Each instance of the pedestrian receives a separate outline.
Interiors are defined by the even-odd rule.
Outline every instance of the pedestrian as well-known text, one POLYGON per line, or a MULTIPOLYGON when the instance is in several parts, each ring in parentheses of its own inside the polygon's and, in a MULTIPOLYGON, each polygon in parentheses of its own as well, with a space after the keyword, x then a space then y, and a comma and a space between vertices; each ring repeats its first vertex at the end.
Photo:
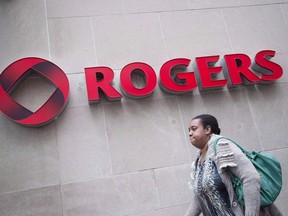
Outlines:
POLYGON ((220 137, 220 130, 217 119, 213 116, 208 114, 205 114, 194 117, 191 121, 188 128, 190 141, 193 146, 200 150, 199 151, 196 161, 192 163, 192 171, 191 176, 192 180, 190 186, 193 191, 192 201, 184 216, 196 216, 202 214, 205 216, 277 216, 283 216, 275 204, 267 207, 260 207, 260 177, 257 171, 251 162, 239 148, 229 140, 221 139, 216 143, 217 155, 215 156, 213 145, 215 140, 220 137), (243 190, 245 201, 245 206, 240 205, 236 198, 228 170, 237 176, 243 183, 243 190))

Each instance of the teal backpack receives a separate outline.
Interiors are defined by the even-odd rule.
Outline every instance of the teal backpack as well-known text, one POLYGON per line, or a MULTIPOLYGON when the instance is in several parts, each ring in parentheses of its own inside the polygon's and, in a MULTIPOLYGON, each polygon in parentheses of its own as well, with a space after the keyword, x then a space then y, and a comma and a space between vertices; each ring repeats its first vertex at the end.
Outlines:
MULTIPOLYGON (((280 193, 282 186, 282 175, 281 166, 278 160, 272 155, 259 152, 255 151, 250 152, 239 145, 232 140, 228 138, 224 137, 220 137, 214 141, 214 152, 216 156, 216 146, 219 139, 226 139, 232 142, 239 147, 242 151, 250 160, 260 175, 261 182, 260 189, 260 199, 262 207, 272 205, 280 193)), ((243 185, 239 178, 230 172, 231 179, 233 187, 239 203, 242 205, 245 205, 244 198, 243 189, 243 185)))

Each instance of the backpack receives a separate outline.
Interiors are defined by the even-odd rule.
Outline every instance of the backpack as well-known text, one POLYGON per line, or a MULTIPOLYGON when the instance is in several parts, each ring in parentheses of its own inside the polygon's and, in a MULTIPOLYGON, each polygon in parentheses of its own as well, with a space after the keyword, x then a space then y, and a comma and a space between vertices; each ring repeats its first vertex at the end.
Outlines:
MULTIPOLYGON (((216 146, 219 139, 226 139, 232 142, 240 148, 241 150, 248 158, 252 163, 260 175, 261 182, 260 185, 260 203, 261 207, 268 206, 274 203, 280 192, 282 187, 282 175, 281 166, 279 162, 273 155, 269 154, 265 154, 258 151, 253 151, 251 152, 245 149, 230 139, 225 137, 220 137, 214 141, 214 152, 216 156, 216 146)), ((231 179, 233 188, 239 203, 244 206, 245 205, 244 198, 243 189, 243 185, 240 179, 235 175, 231 172, 229 172, 231 179)))

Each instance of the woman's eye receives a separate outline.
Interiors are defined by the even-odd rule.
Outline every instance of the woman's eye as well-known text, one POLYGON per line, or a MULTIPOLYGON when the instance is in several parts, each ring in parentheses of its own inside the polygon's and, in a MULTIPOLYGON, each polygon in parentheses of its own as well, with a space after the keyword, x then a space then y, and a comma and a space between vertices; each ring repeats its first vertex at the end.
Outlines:
POLYGON ((193 132, 196 131, 197 128, 193 128, 195 127, 191 128, 188 128, 188 132, 193 131, 193 132))

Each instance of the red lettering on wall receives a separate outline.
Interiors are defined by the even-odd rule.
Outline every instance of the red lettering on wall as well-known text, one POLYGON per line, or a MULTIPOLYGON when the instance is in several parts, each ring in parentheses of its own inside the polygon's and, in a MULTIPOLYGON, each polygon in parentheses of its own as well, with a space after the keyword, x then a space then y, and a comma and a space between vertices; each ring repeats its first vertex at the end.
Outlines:
POLYGON ((113 70, 108 67, 93 67, 89 68, 85 68, 85 72, 87 91, 89 103, 94 103, 98 102, 100 98, 99 93, 100 90, 106 96, 109 101, 115 101, 121 100, 122 96, 119 92, 112 87, 112 82, 114 78, 114 74, 113 70))
POLYGON ((275 56, 275 51, 269 50, 265 50, 263 51, 258 52, 255 57, 255 61, 252 65, 252 68, 256 71, 261 73, 262 75, 260 76, 261 80, 266 81, 274 81, 280 78, 283 74, 283 69, 277 64, 269 60, 275 56))
POLYGON ((222 71, 222 67, 220 66, 214 66, 217 62, 219 60, 219 56, 209 56, 205 57, 199 57, 195 58, 197 65, 196 69, 199 75, 197 78, 199 90, 200 91, 207 89, 215 89, 224 87, 227 83, 228 82, 226 79, 222 80, 215 80, 216 75, 222 71))
MULTIPOLYGON (((225 87, 227 85, 228 88, 244 84, 253 84, 261 82, 275 81, 283 75, 283 69, 277 64, 269 60, 275 56, 275 51, 269 50, 263 50, 256 54, 253 64, 251 64, 251 59, 246 54, 235 54, 225 55, 221 62, 220 66, 215 66, 219 60, 219 55, 202 57, 195 57, 195 72, 189 72, 185 71, 189 65, 191 60, 186 58, 178 58, 167 61, 162 66, 159 73, 159 87, 166 92, 174 94, 183 94, 194 90, 198 85, 199 91, 225 87), (224 79, 217 79, 217 77, 223 70, 224 79), (261 73, 256 75, 254 72, 261 73)), ((145 63, 139 62, 135 62, 125 66, 121 71, 120 76, 120 86, 122 91, 127 97, 138 98, 146 97, 152 94, 156 87, 157 83, 157 77, 155 72, 152 67, 145 63), (135 87, 132 78, 132 73, 139 73, 145 78, 145 86, 140 88, 135 87)), ((108 99, 113 101, 117 100, 121 100, 122 96, 112 85, 114 74, 113 70, 107 67, 93 67, 91 68, 85 68, 86 83, 89 103, 98 102, 99 98, 99 91, 105 94, 108 99)))
POLYGON ((129 97, 135 98, 139 98, 146 97, 153 93, 154 90, 157 84, 157 79, 156 74, 153 68, 147 64, 139 62, 135 62, 137 63, 132 63, 125 66, 122 70, 120 76, 121 88, 124 94, 129 97), (145 87, 141 88, 137 88, 133 85, 131 77, 132 73, 135 72, 137 73, 137 71, 141 73, 144 76, 146 84, 145 87))
POLYGON ((247 84, 250 82, 254 83, 259 82, 262 80, 257 76, 249 69, 251 65, 251 60, 248 55, 242 54, 232 54, 230 55, 225 55, 224 57, 225 61, 225 65, 227 70, 223 69, 224 75, 228 81, 228 87, 236 86, 242 84, 247 84))
POLYGON ((169 93, 175 94, 184 93, 190 92, 197 87, 197 85, 195 77, 194 72, 181 72, 175 70, 179 69, 178 70, 184 69, 188 67, 191 60, 190 59, 180 58, 176 58, 178 59, 173 59, 163 64, 160 70, 160 80, 159 85, 161 89, 169 93), (176 75, 173 79, 172 71, 176 71, 176 75))

